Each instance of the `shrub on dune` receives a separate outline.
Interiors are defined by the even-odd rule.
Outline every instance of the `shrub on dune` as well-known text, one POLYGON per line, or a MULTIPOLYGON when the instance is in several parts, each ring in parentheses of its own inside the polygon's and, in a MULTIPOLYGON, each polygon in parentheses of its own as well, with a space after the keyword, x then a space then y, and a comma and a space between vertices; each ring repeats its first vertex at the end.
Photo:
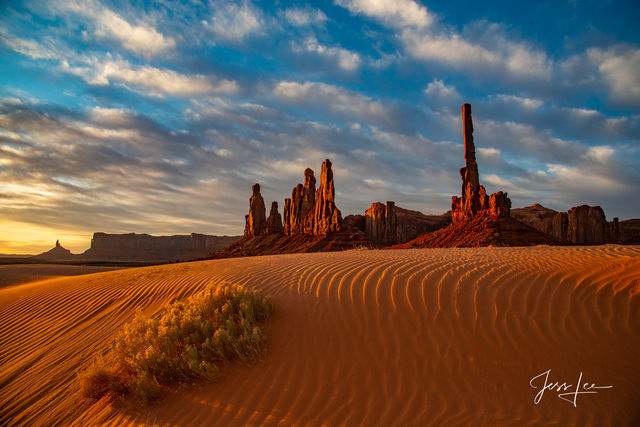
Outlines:
POLYGON ((197 380, 216 380, 219 371, 217 364, 236 357, 245 360, 255 359, 260 353, 264 338, 258 322, 270 316, 272 308, 271 301, 258 292, 248 292, 238 285, 222 284, 195 294, 185 301, 173 302, 155 318, 146 318, 139 311, 132 321, 123 328, 106 355, 94 361, 80 376, 81 393, 84 397, 96 399, 108 394, 113 398, 132 398, 146 403, 158 397, 161 385, 183 384, 197 380))

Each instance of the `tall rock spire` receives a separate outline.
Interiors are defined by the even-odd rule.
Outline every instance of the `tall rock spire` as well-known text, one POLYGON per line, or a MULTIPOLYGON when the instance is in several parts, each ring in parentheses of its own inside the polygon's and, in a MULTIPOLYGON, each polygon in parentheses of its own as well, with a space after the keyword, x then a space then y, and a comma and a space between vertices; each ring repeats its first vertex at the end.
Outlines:
POLYGON ((249 214, 245 216, 246 222, 244 233, 245 237, 254 237, 266 233, 266 210, 263 198, 260 193, 260 185, 256 183, 252 187, 252 195, 250 199, 250 205, 249 214))
POLYGON ((320 185, 316 193, 315 209, 314 234, 323 234, 329 232, 340 231, 342 224, 342 219, 341 214, 335 204, 335 191, 333 177, 332 164, 328 158, 322 163, 320 185))
POLYGON ((473 126, 470 103, 462 105, 462 116, 464 137, 465 159, 466 166, 460 169, 460 173, 462 180, 462 192, 461 197, 452 196, 452 219, 454 223, 459 222, 472 217, 483 211, 489 212, 492 216, 499 217, 509 216, 511 203, 506 193, 500 192, 487 196, 485 188, 479 184, 479 175, 475 152, 475 146, 473 136, 473 126))

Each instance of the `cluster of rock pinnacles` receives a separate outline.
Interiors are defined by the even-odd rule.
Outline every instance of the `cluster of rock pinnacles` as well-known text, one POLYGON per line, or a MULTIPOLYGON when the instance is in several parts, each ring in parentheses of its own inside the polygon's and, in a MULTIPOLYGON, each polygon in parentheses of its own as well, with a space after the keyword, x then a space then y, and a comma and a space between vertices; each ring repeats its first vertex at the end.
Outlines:
POLYGON ((264 201, 260 193, 260 185, 256 184, 252 187, 253 193, 250 199, 250 210, 246 218, 244 237, 253 237, 266 234, 276 234, 283 233, 287 235, 298 234, 306 234, 321 235, 342 230, 342 218, 340 210, 335 206, 335 191, 331 161, 327 159, 322 163, 320 184, 316 191, 316 181, 313 170, 307 168, 304 173, 306 182, 293 188, 291 198, 285 199, 284 212, 284 222, 278 210, 278 204, 275 200, 271 205, 270 216, 266 218, 264 201))
MULTIPOLYGON (((343 231, 343 222, 340 210, 335 206, 335 190, 331 162, 327 159, 322 163, 320 185, 316 191, 316 181, 313 170, 307 168, 304 172, 304 184, 300 183, 293 188, 291 198, 285 199, 283 219, 278 210, 278 203, 274 200, 267 218, 264 200, 260 193, 260 184, 253 185, 249 213, 246 217, 245 238, 271 234, 283 234, 288 235, 301 234, 324 235, 330 232, 343 231)), ((480 185, 473 136, 473 127, 470 104, 463 104, 462 109, 462 119, 464 132, 465 166, 459 170, 462 180, 462 197, 452 196, 451 221, 456 224, 484 215, 489 219, 505 218, 511 216, 511 202, 506 193, 501 191, 487 196, 484 186, 480 185)), ((567 212, 558 212, 554 218, 533 226, 554 237, 559 243, 596 244, 617 241, 618 232, 617 219, 608 224, 602 208, 583 205, 571 209, 567 212)), ((405 242, 418 236, 408 236, 397 215, 398 209, 391 200, 386 205, 375 201, 365 213, 363 231, 372 242, 387 245, 405 242)))

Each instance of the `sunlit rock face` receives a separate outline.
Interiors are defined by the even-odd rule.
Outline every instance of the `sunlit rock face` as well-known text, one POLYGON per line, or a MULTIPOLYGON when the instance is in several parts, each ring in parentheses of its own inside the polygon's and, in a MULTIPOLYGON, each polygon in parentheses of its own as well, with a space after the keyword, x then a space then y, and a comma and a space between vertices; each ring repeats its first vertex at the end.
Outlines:
POLYGON ((252 188, 252 195, 250 198, 250 203, 249 214, 245 216, 246 223, 244 233, 244 237, 253 237, 266 233, 266 213, 264 201, 260 193, 260 185, 256 183, 252 188))
POLYGON ((332 164, 328 158, 323 163, 321 168, 320 185, 316 191, 316 181, 313 170, 307 168, 304 173, 305 180, 304 184, 299 184, 293 188, 291 198, 285 199, 283 228, 286 235, 301 234, 308 234, 321 235, 342 230, 342 215, 335 203, 335 189, 332 168, 332 164))
POLYGON ((461 197, 452 196, 452 219, 454 223, 459 222, 472 218, 480 213, 489 215, 495 218, 506 217, 510 216, 511 201, 505 192, 499 192, 489 195, 486 194, 486 190, 479 182, 479 176, 475 153, 475 146, 473 136, 473 127, 470 104, 464 104, 462 107, 462 115, 466 166, 460 169, 460 173, 462 180, 462 192, 461 197))

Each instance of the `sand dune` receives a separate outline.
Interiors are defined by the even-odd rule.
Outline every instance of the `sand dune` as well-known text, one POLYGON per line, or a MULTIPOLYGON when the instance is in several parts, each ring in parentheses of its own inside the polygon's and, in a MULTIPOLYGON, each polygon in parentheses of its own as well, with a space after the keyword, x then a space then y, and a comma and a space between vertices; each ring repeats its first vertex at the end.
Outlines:
POLYGON ((602 246, 359 251, 271 256, 149 267, 49 280, 0 290, 0 424, 149 424, 173 426, 192 425, 498 425, 578 424, 626 425, 640 422, 640 343, 640 247, 602 246), (182 298, 222 279, 264 291, 274 299, 274 313, 265 325, 268 340, 265 360, 248 364, 232 363, 217 383, 181 391, 167 391, 164 399, 152 408, 135 413, 115 409, 103 400, 93 404, 77 399, 75 372, 104 348, 122 324, 130 319, 138 306, 150 315, 175 298, 182 298), (578 395, 576 407, 548 390, 536 406, 530 380, 550 368, 550 380, 575 384, 581 371, 586 382, 614 386, 594 394, 578 395))

